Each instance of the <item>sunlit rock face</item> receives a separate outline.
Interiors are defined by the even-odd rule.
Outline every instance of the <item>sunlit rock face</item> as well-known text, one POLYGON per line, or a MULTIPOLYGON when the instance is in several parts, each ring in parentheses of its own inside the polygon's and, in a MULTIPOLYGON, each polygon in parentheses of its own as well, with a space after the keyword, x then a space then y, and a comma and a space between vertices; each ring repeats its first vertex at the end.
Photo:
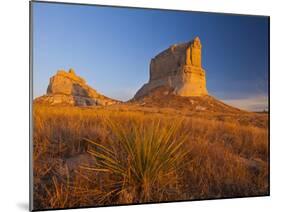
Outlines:
POLYGON ((67 72, 63 70, 59 70, 55 75, 50 78, 50 81, 47 90, 47 95, 58 94, 72 95, 74 96, 89 97, 91 93, 96 95, 96 91, 92 89, 88 86, 86 85, 86 81, 82 78, 76 75, 73 69, 71 69, 67 72))
POLYGON ((65 105, 84 106, 111 105, 112 104, 118 103, 118 101, 107 97, 100 94, 94 89, 87 85, 84 79, 76 75, 73 69, 71 69, 67 72, 63 70, 56 71, 58 72, 55 75, 51 77, 47 90, 47 94, 43 96, 36 99, 35 102, 46 103, 52 105, 63 104, 65 105))
POLYGON ((206 79, 205 72, 201 65, 201 55, 202 45, 198 36, 195 39, 187 43, 177 44, 173 45, 156 56, 151 60, 150 65, 150 75, 149 82, 143 85, 141 89, 136 93, 135 98, 138 98, 147 94, 152 90, 158 87, 167 86, 173 89, 173 93, 180 96, 204 96, 209 94, 206 87, 206 79))

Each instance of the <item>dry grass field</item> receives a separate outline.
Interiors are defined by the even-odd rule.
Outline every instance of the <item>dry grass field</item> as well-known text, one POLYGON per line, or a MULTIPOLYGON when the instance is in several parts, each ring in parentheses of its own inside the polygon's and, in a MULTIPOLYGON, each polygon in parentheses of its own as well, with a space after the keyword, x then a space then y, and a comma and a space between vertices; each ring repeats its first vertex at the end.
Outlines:
POLYGON ((268 125, 267 114, 241 113, 242 114, 199 113, 177 112, 166 109, 153 108, 130 104, 108 107, 85 108, 61 106, 46 106, 34 104, 33 119, 34 123, 33 140, 34 194, 34 209, 75 207, 152 202, 247 196, 268 195, 268 125))

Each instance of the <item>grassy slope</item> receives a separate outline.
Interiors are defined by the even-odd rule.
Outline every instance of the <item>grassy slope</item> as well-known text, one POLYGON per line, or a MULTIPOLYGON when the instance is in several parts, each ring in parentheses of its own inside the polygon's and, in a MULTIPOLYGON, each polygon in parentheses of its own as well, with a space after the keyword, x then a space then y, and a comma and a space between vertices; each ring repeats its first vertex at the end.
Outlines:
POLYGON ((197 199, 240 196, 263 195, 268 193, 268 183, 267 179, 268 144, 267 115, 242 112, 234 113, 224 113, 216 111, 196 111, 165 107, 158 107, 140 103, 105 107, 88 108, 66 107, 53 107, 34 105, 34 178, 35 208, 55 208, 128 203, 167 201, 189 199, 197 199))

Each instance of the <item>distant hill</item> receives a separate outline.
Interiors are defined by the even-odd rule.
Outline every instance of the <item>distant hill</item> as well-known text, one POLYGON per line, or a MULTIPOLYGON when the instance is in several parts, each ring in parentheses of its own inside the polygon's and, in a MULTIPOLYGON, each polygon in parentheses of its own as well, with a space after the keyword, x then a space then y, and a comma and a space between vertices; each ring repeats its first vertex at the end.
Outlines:
POLYGON ((174 94, 173 89, 166 86, 162 86, 156 88, 152 90, 146 95, 133 99, 129 102, 136 103, 141 105, 145 105, 147 107, 168 107, 181 110, 186 110, 196 112, 208 112, 231 113, 247 113, 247 112, 234 107, 228 105, 218 100, 213 97, 208 95, 200 96, 193 96, 185 97, 174 94))

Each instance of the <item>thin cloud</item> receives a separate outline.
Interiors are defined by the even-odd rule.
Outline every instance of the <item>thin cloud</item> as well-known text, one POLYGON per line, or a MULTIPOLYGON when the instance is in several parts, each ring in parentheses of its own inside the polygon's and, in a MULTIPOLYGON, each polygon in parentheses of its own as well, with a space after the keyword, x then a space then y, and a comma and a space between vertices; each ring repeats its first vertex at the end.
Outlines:
POLYGON ((266 96, 257 96, 255 97, 250 98, 234 99, 226 99, 222 101, 225 102, 225 103, 233 106, 238 108, 250 111, 261 111, 268 110, 268 97, 266 96))

